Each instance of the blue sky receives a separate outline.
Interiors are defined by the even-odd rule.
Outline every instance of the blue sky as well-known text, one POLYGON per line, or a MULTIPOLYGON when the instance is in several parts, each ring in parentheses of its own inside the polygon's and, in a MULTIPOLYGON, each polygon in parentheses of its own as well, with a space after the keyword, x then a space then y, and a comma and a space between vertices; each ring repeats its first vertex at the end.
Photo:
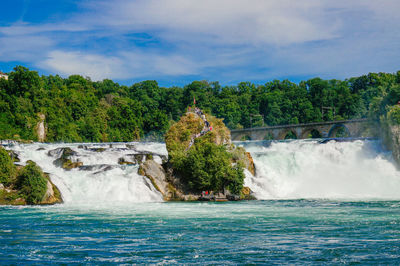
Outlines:
POLYGON ((400 0, 394 0, 289 0, 145 0, 139 1, 117 0, 83 0, 0 0, 0 71, 9 72, 16 65, 23 65, 42 74, 58 74, 65 77, 75 73, 97 80, 108 78, 127 85, 147 79, 157 80, 161 86, 185 85, 194 80, 218 81, 224 85, 232 85, 242 81, 250 81, 261 84, 274 79, 288 79, 295 82, 313 77, 342 79, 374 72, 395 72, 400 69, 400 0))

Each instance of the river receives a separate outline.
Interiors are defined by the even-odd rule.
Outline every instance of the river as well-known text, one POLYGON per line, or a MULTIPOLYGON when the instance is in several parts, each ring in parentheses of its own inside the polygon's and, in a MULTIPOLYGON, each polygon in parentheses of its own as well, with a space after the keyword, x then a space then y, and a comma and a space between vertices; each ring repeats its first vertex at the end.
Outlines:
POLYGON ((53 181, 61 190, 65 203, 52 206, 0 207, 0 256, 2 264, 51 263, 73 263, 96 264, 102 263, 173 264, 330 264, 360 263, 365 264, 398 264, 400 259, 400 173, 394 166, 390 153, 381 149, 378 141, 326 142, 319 140, 302 140, 286 142, 238 142, 252 153, 256 166, 256 176, 247 175, 245 182, 252 189, 259 200, 251 201, 220 203, 186 203, 162 202, 161 196, 147 180, 137 174, 137 166, 119 165, 118 160, 122 157, 129 159, 135 154, 142 154, 149 151, 159 154, 155 159, 161 161, 166 154, 165 145, 157 143, 71 144, 41 144, 19 145, 12 147, 19 155, 22 162, 31 159, 38 163, 51 177, 53 181), (53 161, 59 156, 55 151, 49 156, 49 151, 68 146, 77 152, 73 160, 82 162, 85 168, 66 171, 54 166, 53 161))

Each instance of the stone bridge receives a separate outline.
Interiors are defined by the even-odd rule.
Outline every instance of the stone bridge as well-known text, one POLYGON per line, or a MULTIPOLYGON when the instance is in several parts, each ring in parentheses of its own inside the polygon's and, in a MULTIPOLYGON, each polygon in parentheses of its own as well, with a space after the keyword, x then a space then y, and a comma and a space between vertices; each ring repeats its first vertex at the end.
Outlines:
POLYGON ((345 137, 367 137, 368 129, 370 126, 368 119, 354 119, 352 120, 331 121, 325 122, 318 122, 303 124, 284 125, 264 127, 241 129, 231 130, 231 139, 236 141, 245 140, 267 140, 265 139, 281 140, 285 139, 290 134, 298 139, 303 139, 308 138, 312 135, 317 137, 326 138, 332 138, 337 137, 338 132, 345 137))

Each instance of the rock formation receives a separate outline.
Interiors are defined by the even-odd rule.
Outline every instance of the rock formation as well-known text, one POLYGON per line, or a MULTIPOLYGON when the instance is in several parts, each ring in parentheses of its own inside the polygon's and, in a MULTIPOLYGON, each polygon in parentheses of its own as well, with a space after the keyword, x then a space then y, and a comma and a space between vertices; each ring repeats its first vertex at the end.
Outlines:
POLYGON ((400 125, 395 125, 388 123, 387 122, 384 126, 383 131, 383 142, 388 149, 392 151, 393 157, 396 162, 398 168, 400 169, 400 125))
POLYGON ((45 116, 43 113, 39 113, 38 116, 40 120, 39 121, 36 127, 36 131, 38 139, 38 142, 44 142, 46 139, 46 129, 45 124, 44 122, 46 117, 45 116))
POLYGON ((0 204, 13 205, 22 205, 31 204, 36 205, 62 203, 62 198, 58 189, 51 181, 48 175, 44 173, 38 165, 32 161, 27 161, 26 166, 14 165, 15 160, 7 153, 16 154, 6 150, 0 146, 0 204))
POLYGON ((59 148, 49 151, 48 154, 50 156, 60 156, 52 163, 55 165, 59 167, 61 167, 67 170, 71 170, 70 169, 79 167, 83 165, 83 163, 78 161, 72 161, 71 157, 77 154, 77 153, 70 148, 69 147, 65 147, 63 148, 59 148))
MULTIPOLYGON (((217 192, 233 199, 239 198, 239 195, 235 196, 227 188, 230 186, 232 191, 238 188, 242 189, 242 184, 244 177, 243 171, 241 167, 247 168, 251 173, 255 174, 255 168, 251 155, 242 148, 234 146, 231 142, 229 129, 224 124, 222 120, 207 114, 196 108, 193 112, 187 112, 177 123, 173 124, 167 133, 165 139, 170 160, 161 166, 150 158, 146 158, 144 162, 140 164, 139 173, 149 178, 153 184, 163 195, 165 200, 198 200, 201 195, 200 189, 210 187, 219 188, 217 192), (206 163, 197 170, 204 171, 204 174, 194 173, 186 173, 176 167, 179 163, 179 160, 184 161, 190 157, 200 156, 198 160, 206 163), (200 181, 196 178, 207 178, 220 185, 206 185, 208 181, 200 181), (229 182, 240 182, 232 187, 229 182), (201 150, 205 147, 210 150, 201 150), (210 160, 210 166, 206 161, 210 160), (191 182, 190 178, 196 179, 191 182), (215 161, 216 165, 212 165, 215 161)), ((240 194, 243 197, 250 198, 251 191, 246 187, 240 194)), ((181 169, 189 166, 182 165, 181 169)))

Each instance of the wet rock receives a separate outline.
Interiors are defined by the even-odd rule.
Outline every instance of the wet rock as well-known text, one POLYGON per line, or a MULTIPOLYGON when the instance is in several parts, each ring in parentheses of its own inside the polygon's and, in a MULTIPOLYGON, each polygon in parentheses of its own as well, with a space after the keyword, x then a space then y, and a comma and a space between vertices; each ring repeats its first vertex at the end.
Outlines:
POLYGON ((71 160, 67 159, 67 160, 63 162, 61 167, 67 170, 70 170, 74 168, 77 168, 83 165, 83 163, 78 161, 79 162, 72 162, 71 160))
POLYGON ((77 154, 77 153, 70 148, 68 147, 64 147, 62 148, 58 148, 51 150, 48 152, 48 156, 55 157, 57 157, 67 159, 71 156, 73 156, 77 154))
POLYGON ((95 165, 85 165, 79 166, 79 170, 86 171, 93 171, 97 170, 104 169, 110 166, 111 165, 105 164, 97 164, 95 165))
POLYGON ((73 168, 76 168, 83 165, 83 163, 78 161, 79 162, 73 162, 70 158, 71 156, 75 156, 78 154, 70 148, 69 147, 65 147, 63 148, 59 148, 52 150, 48 151, 48 155, 54 157, 58 157, 57 159, 53 161, 53 164, 57 166, 57 167, 61 167, 65 169, 69 170, 73 168))
POLYGON ((394 159, 396 163, 397 168, 400 169, 400 125, 385 125, 383 128, 384 134, 383 138, 383 142, 388 149, 392 151, 392 154, 394 159))
POLYGON ((256 170, 254 162, 252 157, 250 153, 248 152, 246 152, 246 154, 247 160, 244 160, 245 166, 245 168, 249 170, 253 175, 254 177, 256 173, 256 170))
POLYGON ((135 165, 136 163, 137 162, 127 161, 126 158, 122 157, 118 159, 118 163, 121 165, 135 165))
POLYGON ((89 148, 85 145, 78 145, 78 149, 82 149, 86 150, 89 148))
POLYGON ((167 161, 167 156, 161 154, 149 152, 147 151, 141 151, 136 154, 129 155, 129 156, 133 156, 136 162, 137 163, 139 164, 145 161, 146 160, 151 160, 155 159, 159 163, 161 164, 167 161), (159 159, 156 158, 158 157, 159 159))
POLYGON ((37 149, 35 150, 37 151, 41 151, 46 149, 42 147, 41 147, 37 149))
POLYGON ((163 197, 167 200, 171 197, 169 189, 169 185, 166 178, 166 174, 164 170, 161 165, 160 165, 153 160, 146 160, 145 162, 140 165, 139 173, 149 178, 155 188, 162 193, 163 197))
POLYGON ((14 162, 20 162, 19 156, 16 152, 11 150, 7 150, 7 151, 9 155, 13 161, 14 162))
POLYGON ((132 144, 126 144, 126 147, 129 149, 136 150, 136 146, 132 144))
POLYGON ((134 157, 136 162, 138 163, 142 163, 145 157, 145 155, 143 154, 135 154, 134 157))
POLYGON ((44 195, 40 204, 52 204, 61 203, 63 202, 60 191, 58 189, 49 179, 47 182, 47 189, 45 195, 44 195))
POLYGON ((108 165, 102 169, 101 170, 94 173, 92 174, 95 175, 105 172, 106 171, 108 171, 116 168, 116 166, 108 165))
POLYGON ((101 148, 103 147, 99 148, 91 148, 88 150, 95 152, 103 152, 107 149, 105 148, 101 148))

